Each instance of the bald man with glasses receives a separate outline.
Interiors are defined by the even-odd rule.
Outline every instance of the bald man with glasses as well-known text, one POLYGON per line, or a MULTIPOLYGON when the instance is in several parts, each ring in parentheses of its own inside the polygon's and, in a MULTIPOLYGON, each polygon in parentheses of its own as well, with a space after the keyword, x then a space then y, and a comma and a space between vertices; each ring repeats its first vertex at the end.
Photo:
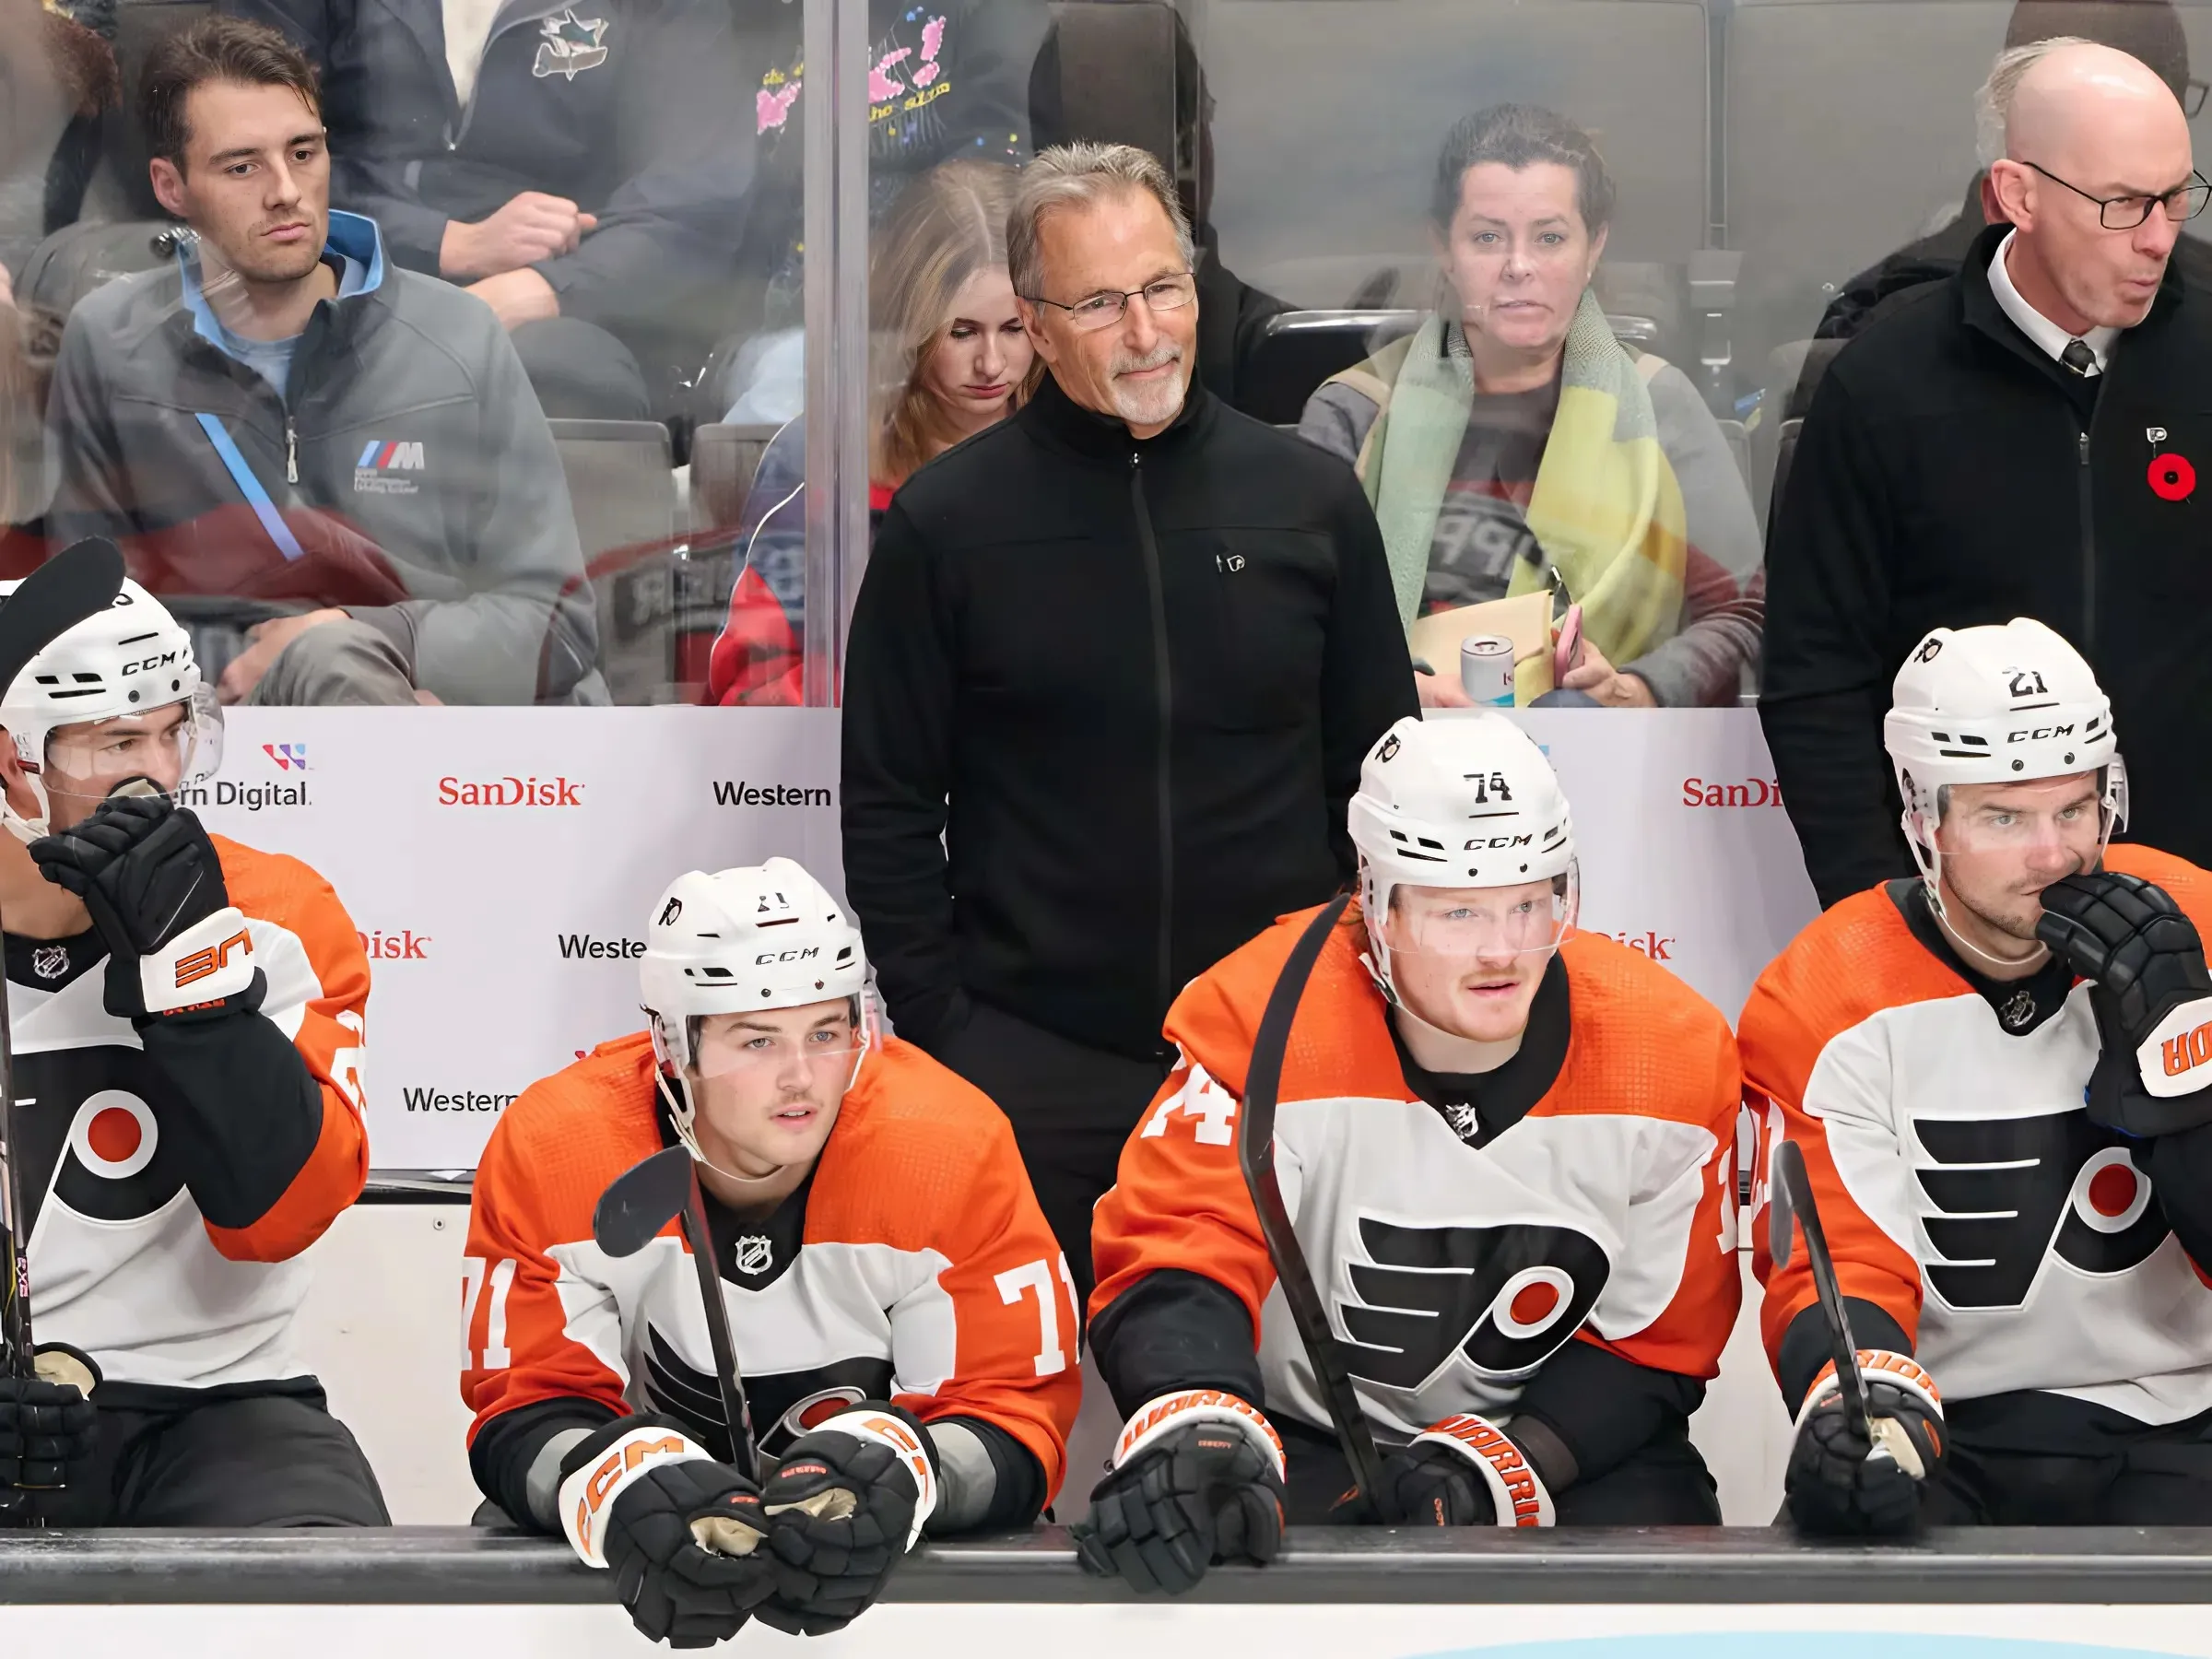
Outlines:
POLYGON ((1045 378, 1016 415, 914 472, 886 510, 854 607, 844 681, 842 841, 847 889, 897 1030, 983 1089, 1009 1115, 1041 1206, 1087 1298, 1090 1211, 1175 1054, 1161 1022, 1182 987, 1288 912, 1324 901, 1355 869, 1344 817, 1367 748, 1418 702, 1381 535, 1358 479, 1340 460, 1232 409, 1194 381, 1199 322, 1192 233, 1169 177, 1152 156, 1123 145, 1048 147, 1025 170, 1007 234, 1008 269, 1045 378))
MULTIPOLYGON (((1824 904, 1912 869, 1882 747, 1882 718, 1895 665, 1928 630, 2033 617, 2061 632, 2088 659, 2111 696, 2116 724, 2160 737, 2131 772, 2130 834, 2199 863, 2212 857, 2212 776, 2199 760, 2212 735, 2212 294, 2183 280, 2172 259, 2185 223, 2202 212, 2212 189, 2194 167, 2187 119, 2169 85, 2132 55, 2063 36, 2006 51, 1981 92, 1979 114, 1992 191, 2006 220, 1984 229, 1956 276, 1893 300, 1836 359, 1807 413, 1771 537, 1761 718, 1812 881, 1824 904)), ((2019 707, 2031 728, 2036 688, 2024 679, 2019 707)))

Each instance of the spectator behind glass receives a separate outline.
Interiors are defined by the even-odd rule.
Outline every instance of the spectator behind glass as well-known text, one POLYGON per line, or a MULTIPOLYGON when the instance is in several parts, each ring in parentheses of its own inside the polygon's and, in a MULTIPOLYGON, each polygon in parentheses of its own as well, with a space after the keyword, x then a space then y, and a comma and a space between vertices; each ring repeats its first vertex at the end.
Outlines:
MULTIPOLYGON (((974 161, 945 164, 913 182, 874 238, 870 275, 871 358, 871 522, 911 472, 951 445, 985 429, 1018 406, 1032 377, 1033 352, 1020 320, 1006 267, 1005 227, 1016 179, 1012 169, 974 161)), ((738 527, 747 558, 710 665, 707 700, 717 703, 795 704, 801 702, 805 587, 805 427, 803 416, 787 423, 765 449, 738 527)))
MULTIPOLYGON (((2127 833, 2197 864, 2212 863, 2212 787, 2199 758, 2212 743, 2212 662, 2203 618, 2212 596, 2212 552, 2198 468, 2212 466, 2212 309, 2169 262, 2183 228, 2212 191, 2194 170, 2187 119, 2168 85, 2131 55, 2063 38, 2006 51, 1981 92, 1979 120, 2003 140, 1990 175, 2006 222, 1985 228, 1956 275, 1900 299, 1842 347, 1814 394, 1774 522, 1760 716, 1815 891, 1825 905, 1915 868, 1900 828, 1901 805, 1882 745, 1892 675, 1929 631, 2030 617, 2062 633, 2095 668, 2119 729, 2159 735, 2129 755, 2127 833)), ((2016 692, 2028 712, 2042 692, 2024 675, 2016 692)))
POLYGON ((1367 747, 1418 704, 1374 520, 1348 467, 1230 407, 1192 379, 1199 322, 1190 229, 1159 162, 1130 146, 1077 145, 1041 152, 1024 171, 1006 232, 1009 267, 1031 344, 1049 370, 1019 410, 914 473, 885 510, 856 601, 846 657, 841 805, 846 885, 898 1030, 979 1085, 1006 1113, 1078 1287, 1088 1286, 1089 1213, 1174 1054, 1160 1024, 1180 988, 1288 911, 1320 902, 1355 873, 1345 814, 1367 747))
POLYGON ((722 325, 707 297, 733 277, 754 149, 727 0, 594 0, 589 6, 501 7, 493 0, 223 0, 223 9, 280 29, 321 67, 334 164, 337 205, 378 220, 396 264, 467 286, 508 325, 546 409, 557 417, 648 418, 653 411, 638 357, 673 336, 681 361, 701 359, 722 325))
POLYGON ((159 595, 217 595, 265 619, 218 681, 224 700, 285 703, 603 701, 594 615, 561 467, 544 418, 507 336, 485 305, 435 280, 389 267, 373 221, 327 209, 329 167, 312 66, 279 33, 215 16, 164 40, 146 64, 141 101, 154 194, 194 231, 171 268, 112 280, 77 304, 63 336, 50 400, 48 446, 59 474, 48 527, 57 546, 97 533, 124 543, 137 579, 159 595))
MULTIPOLYGON (((2012 14, 2004 43, 2006 49, 2059 37, 2080 38, 2129 53, 2158 74, 2193 120, 2203 107, 2207 88, 2190 76, 2187 37, 2178 12, 2169 0, 2019 0, 2012 14)), ((1846 339, 1858 333, 1879 305, 1893 295, 1954 275, 1984 224, 2002 222, 2002 212, 1987 170, 2003 153, 2002 130, 1986 128, 1977 135, 1981 169, 1967 187, 1963 203, 1942 225, 1851 278, 1829 304, 1814 334, 1818 339, 1846 339)), ((2183 237, 2171 256, 2184 278, 2195 287, 2212 287, 2212 245, 2193 235, 2183 237)))
MULTIPOLYGON (((1582 653, 1560 686, 1612 708, 1731 702, 1758 646, 1760 607, 1759 536, 1742 476, 1715 421, 1682 371, 1618 345, 1589 285, 1604 250, 1615 188, 1590 136, 1553 112, 1509 103, 1479 111, 1453 127, 1441 154, 1431 208, 1447 310, 1320 388, 1306 406, 1300 434, 1354 463, 1382 530, 1402 619, 1549 587, 1582 609, 1582 653)), ((1455 662, 1416 676, 1424 705, 1465 706, 1455 662)))

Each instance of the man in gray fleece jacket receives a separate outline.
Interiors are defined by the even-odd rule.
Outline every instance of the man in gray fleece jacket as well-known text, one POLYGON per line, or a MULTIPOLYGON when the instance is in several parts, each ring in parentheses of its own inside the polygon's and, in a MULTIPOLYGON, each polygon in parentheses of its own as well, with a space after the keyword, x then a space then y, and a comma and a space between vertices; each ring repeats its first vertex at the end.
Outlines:
POLYGON ((215 17, 165 41, 147 63, 141 100, 156 195, 193 230, 173 268, 110 282, 76 306, 61 344, 49 412, 49 447, 58 473, 48 528, 58 545, 95 533, 115 538, 156 594, 263 598, 273 614, 221 678, 225 700, 512 703, 603 701, 594 610, 559 460, 543 415, 503 330, 488 306, 440 281, 388 266, 374 222, 327 209, 329 165, 312 68, 279 34, 256 25, 215 17))

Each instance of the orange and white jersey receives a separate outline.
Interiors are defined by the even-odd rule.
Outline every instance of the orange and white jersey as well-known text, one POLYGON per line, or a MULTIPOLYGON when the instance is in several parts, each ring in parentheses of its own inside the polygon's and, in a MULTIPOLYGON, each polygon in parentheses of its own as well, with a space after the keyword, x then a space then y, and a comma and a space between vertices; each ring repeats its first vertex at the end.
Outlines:
MULTIPOLYGON (((128 1021, 108 1014, 103 998, 106 956, 95 932, 62 941, 6 938, 7 994, 15 1053, 18 1170, 29 1215, 29 1265, 35 1335, 90 1352, 109 1382, 202 1388, 302 1376, 288 1334, 313 1270, 300 1255, 360 1194, 370 1165, 361 1092, 369 967, 353 924, 331 887, 304 863, 213 836, 229 899, 245 915, 253 960, 268 982, 259 1014, 291 1041, 322 1098, 321 1135, 271 1207, 247 1227, 219 1227, 204 1216, 185 1182, 186 1150, 175 1143, 195 1111, 128 1021)), ((211 1089, 256 1088, 259 1079, 218 1074, 211 1089)), ((249 1123, 253 1103, 240 1100, 237 1123, 249 1123)))
MULTIPOLYGON (((1380 1438, 1399 1441, 1457 1412, 1505 1417, 1536 1368, 1571 1339, 1591 1342, 1637 1364, 1700 1378, 1712 1376, 1739 1305, 1732 1169, 1740 1081, 1733 1040, 1721 1015, 1665 971, 1601 935, 1575 934, 1560 947, 1570 1012, 1562 1063, 1527 1112, 1490 1137, 1468 1136, 1406 1084, 1383 1002, 1360 959, 1366 937, 1354 914, 1326 941, 1299 1008, 1279 1087, 1275 1154, 1283 1197, 1366 1411, 1380 1438)), ((1182 1058, 1122 1154, 1117 1182, 1095 1211, 1093 1319, 1149 1275, 1168 1269, 1203 1276, 1233 1293, 1254 1322, 1266 1409, 1324 1430, 1329 1420, 1273 1270, 1236 1155, 1237 1117, 1262 1010, 1311 912, 1286 918, 1185 988, 1165 1023, 1182 1058)))
MULTIPOLYGON (((1894 1319, 1950 1401, 2022 1390, 2050 1390, 2162 1425, 2212 1407, 2212 1294, 2187 1259, 2125 1137, 2089 1123, 2085 1094, 2100 1046, 2087 985, 2059 965, 1986 994, 1959 971, 1911 882, 1897 882, 1853 896, 1816 919, 1760 975, 1739 1021, 1747 1100, 1761 1118, 1762 1170, 1779 1138, 1801 1143, 1844 1295, 1877 1304, 1894 1319)), ((2212 883, 2202 869, 2143 847, 2111 847, 2105 865, 2159 885, 2206 931, 2212 921, 2212 883)), ((1777 1368, 1783 1333, 1816 1299, 1802 1251, 1775 1271, 1759 1227, 1754 1265, 1765 1289, 1762 1332, 1777 1368)))
MULTIPOLYGON (((807 1182, 759 1228, 747 1228, 709 1200, 732 1336, 761 1448, 772 1453, 806 1427, 861 1399, 890 1399, 927 1421, 954 1417, 982 1419, 1009 1433, 1039 1459, 1048 1493, 1057 1488, 1080 1389, 1076 1314, 1068 1270, 1038 1208, 1006 1119, 984 1095, 912 1045, 892 1038, 867 1054, 807 1182)), ((676 1221, 634 1256, 612 1259, 594 1243, 592 1216, 602 1192, 628 1168, 668 1144, 649 1037, 642 1033, 611 1041, 524 1092, 501 1117, 477 1171, 465 1270, 464 1400, 475 1413, 471 1441, 498 1415, 552 1399, 675 1415, 709 1446, 724 1441, 712 1351, 697 1275, 676 1221)))

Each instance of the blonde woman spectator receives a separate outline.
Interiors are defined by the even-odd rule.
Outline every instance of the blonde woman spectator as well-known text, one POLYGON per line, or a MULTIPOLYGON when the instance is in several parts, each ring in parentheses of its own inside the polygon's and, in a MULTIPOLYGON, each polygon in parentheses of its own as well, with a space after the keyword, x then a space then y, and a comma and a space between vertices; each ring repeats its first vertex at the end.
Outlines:
MULTIPOLYGON (((1446 303, 1413 333, 1322 385, 1305 408, 1301 434, 1355 464, 1381 524, 1403 619, 1547 587, 1583 610, 1583 650, 1560 685, 1613 708, 1732 701, 1759 641, 1759 535, 1743 480, 1718 426, 1682 371, 1618 345, 1589 285, 1605 249, 1615 187, 1590 135, 1551 111, 1506 103, 1465 118, 1444 141, 1431 212, 1446 303)), ((1453 663, 1417 677, 1425 705, 1465 704, 1453 663)))
MULTIPOLYGON (((1011 168, 959 160, 935 168, 910 186, 876 235, 871 277, 870 508, 879 514, 907 476, 947 448, 997 422, 1018 406, 1033 381, 1033 351, 1018 315, 1006 265, 1006 220, 1017 177, 1011 168)), ((747 549, 724 631, 714 646, 709 675, 710 700, 721 703, 796 703, 801 700, 805 571, 804 530, 805 431, 803 416, 786 424, 763 454, 740 526, 747 549)))

